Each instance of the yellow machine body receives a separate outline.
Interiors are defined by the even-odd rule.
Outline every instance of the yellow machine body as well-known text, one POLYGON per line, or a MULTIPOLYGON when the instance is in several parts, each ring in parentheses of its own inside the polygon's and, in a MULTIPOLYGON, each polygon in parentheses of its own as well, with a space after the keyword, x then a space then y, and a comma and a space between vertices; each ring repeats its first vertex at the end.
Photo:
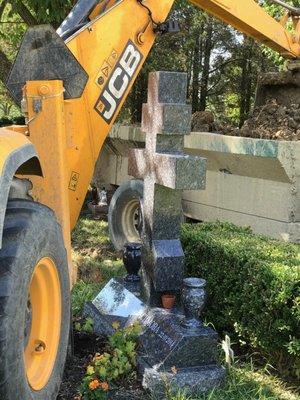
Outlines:
POLYGON ((0 159, 0 175, 2 175, 5 168, 5 163, 6 165, 7 158, 20 148, 27 145, 32 144, 24 134, 18 132, 14 132, 10 127, 1 129, 1 136, 0 159))
MULTIPOLYGON (((90 15, 91 21, 66 41, 68 47, 87 73, 89 78, 82 96, 76 99, 65 100, 63 82, 58 80, 40 81, 29 81, 24 88, 25 113, 28 121, 27 126, 11 129, 0 129, 0 175, 7 160, 12 152, 26 144, 31 144, 39 159, 42 172, 42 177, 30 170, 30 174, 23 173, 21 177, 27 177, 32 181, 33 187, 31 195, 37 201, 48 206, 54 210, 63 228, 65 243, 69 257, 70 273, 72 272, 70 234, 77 220, 94 172, 94 167, 104 142, 135 80, 153 45, 156 36, 147 9, 141 6, 137 0, 122 0, 117 3, 111 0, 103 13, 102 1, 90 15), (37 100, 42 104, 38 110, 35 105, 37 100)), ((289 58, 299 57, 300 51, 298 25, 295 21, 295 34, 289 33, 285 26, 288 19, 287 15, 279 22, 272 18, 254 0, 213 0, 191 0, 194 4, 269 46, 289 58)), ((159 22, 165 21, 175 0, 146 0, 142 3, 151 10, 153 20, 159 22)), ((71 279, 77 278, 75 273, 71 279)), ((12 174, 18 173, 17 168, 12 174)))

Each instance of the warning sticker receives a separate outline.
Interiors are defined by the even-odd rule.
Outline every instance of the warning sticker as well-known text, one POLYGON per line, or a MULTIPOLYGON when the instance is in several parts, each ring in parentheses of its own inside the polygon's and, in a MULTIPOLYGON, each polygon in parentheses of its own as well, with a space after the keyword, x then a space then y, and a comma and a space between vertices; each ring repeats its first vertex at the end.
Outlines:
POLYGON ((104 110, 105 106, 103 102, 99 102, 99 104, 98 102, 96 108, 99 113, 102 113, 104 110))
POLYGON ((71 176, 69 184, 69 190, 76 191, 79 180, 80 174, 76 172, 73 171, 71 174, 71 176))
POLYGON ((105 61, 101 69, 101 71, 105 77, 108 77, 110 69, 111 68, 109 64, 105 61))
POLYGON ((100 69, 99 73, 98 73, 95 82, 96 80, 97 85, 102 86, 104 86, 103 85, 109 76, 118 58, 118 54, 114 49, 111 54, 107 60, 105 60, 100 69))
POLYGON ((113 50, 108 60, 107 60, 111 67, 113 67, 115 64, 118 57, 118 53, 114 50, 113 50))

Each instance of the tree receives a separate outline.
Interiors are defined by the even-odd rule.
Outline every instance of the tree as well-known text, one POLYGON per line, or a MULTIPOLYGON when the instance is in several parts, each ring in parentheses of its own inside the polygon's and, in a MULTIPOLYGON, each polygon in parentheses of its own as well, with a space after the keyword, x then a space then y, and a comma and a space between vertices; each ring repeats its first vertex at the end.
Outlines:
POLYGON ((35 25, 39 24, 38 23, 38 21, 36 18, 26 5, 20 0, 13 0, 12 2, 11 0, 12 11, 18 14, 28 26, 35 25))
MULTIPOLYGON (((75 2, 77 2, 73 0, 26 0, 28 6, 32 11, 33 14, 39 23, 51 23, 54 27, 58 27, 58 26, 66 16, 75 2)), ((14 0, 19 3, 21 0, 14 0)))
POLYGON ((201 88, 199 106, 199 110, 202 111, 206 109, 208 93, 209 89, 208 87, 209 83, 210 68, 211 62, 211 56, 214 44, 213 43, 213 22, 210 16, 207 21, 206 28, 206 34, 204 46, 203 57, 203 66, 201 80, 201 84, 200 86, 201 88))
POLYGON ((252 95, 253 95, 252 88, 253 73, 252 72, 252 58, 254 58, 253 50, 254 44, 253 40, 249 38, 245 37, 242 50, 241 68, 240 91, 240 102, 239 106, 240 110, 239 126, 241 127, 249 115, 251 107, 252 95))
POLYGON ((5 81, 6 78, 11 68, 11 63, 10 61, 4 52, 0 49, 0 79, 2 82, 5 81))

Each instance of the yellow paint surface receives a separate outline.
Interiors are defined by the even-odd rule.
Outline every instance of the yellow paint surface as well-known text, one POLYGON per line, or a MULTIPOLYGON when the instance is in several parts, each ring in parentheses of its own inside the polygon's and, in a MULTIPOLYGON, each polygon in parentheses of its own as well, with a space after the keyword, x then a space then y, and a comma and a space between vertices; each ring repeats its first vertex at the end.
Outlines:
POLYGON ((15 151, 19 148, 23 146, 31 143, 28 139, 24 134, 11 130, 13 129, 7 128, 1 128, 0 131, 0 176, 1 174, 7 159, 11 153, 15 151))

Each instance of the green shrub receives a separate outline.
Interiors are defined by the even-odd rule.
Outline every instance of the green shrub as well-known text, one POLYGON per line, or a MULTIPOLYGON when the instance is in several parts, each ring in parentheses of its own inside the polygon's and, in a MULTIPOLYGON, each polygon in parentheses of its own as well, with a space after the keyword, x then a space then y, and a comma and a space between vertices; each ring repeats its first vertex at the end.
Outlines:
POLYGON ((183 226, 182 239, 185 250, 188 275, 201 277, 206 279, 209 298, 204 316, 208 321, 212 322, 218 331, 229 333, 242 343, 244 342, 260 352, 267 360, 282 371, 292 368, 294 373, 300 374, 300 367, 299 363, 300 351, 299 337, 300 329, 300 259, 299 246, 284 243, 261 236, 253 235, 249 228, 240 228, 228 223, 218 222, 183 226))
POLYGON ((0 118, 0 127, 4 127, 9 126, 14 124, 19 125, 23 125, 25 124, 25 120, 24 117, 16 117, 12 119, 11 118, 3 117, 4 118, 0 118))

